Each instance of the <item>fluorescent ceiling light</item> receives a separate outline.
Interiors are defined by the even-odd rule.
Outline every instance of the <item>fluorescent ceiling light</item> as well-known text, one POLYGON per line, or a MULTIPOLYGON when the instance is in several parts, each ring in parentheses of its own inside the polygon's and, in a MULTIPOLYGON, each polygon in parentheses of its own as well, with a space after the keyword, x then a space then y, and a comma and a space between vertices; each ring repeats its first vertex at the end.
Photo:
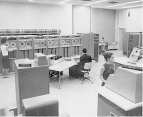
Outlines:
POLYGON ((106 1, 109 1, 107 0, 102 0, 100 1, 89 3, 83 5, 86 6, 98 3, 106 1))
POLYGON ((105 8, 109 7, 112 7, 117 6, 129 4, 140 2, 142 2, 142 0, 137 1, 131 2, 120 4, 108 6, 105 8))
POLYGON ((62 4, 67 2, 71 0, 64 0, 60 2, 57 4, 62 4))
POLYGON ((32 2, 34 0, 29 0, 27 1, 32 2))
POLYGON ((136 5, 132 6, 122 7, 123 8, 130 8, 143 6, 143 5, 136 5))

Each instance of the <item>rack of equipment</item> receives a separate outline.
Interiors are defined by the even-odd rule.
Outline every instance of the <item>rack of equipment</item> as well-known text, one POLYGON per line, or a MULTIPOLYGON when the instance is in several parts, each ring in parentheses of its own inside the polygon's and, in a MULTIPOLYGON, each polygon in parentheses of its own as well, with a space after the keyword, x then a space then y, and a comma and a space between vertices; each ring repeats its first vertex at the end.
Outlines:
MULTIPOLYGON (((2 38, 6 38, 7 39, 7 43, 8 47, 11 51, 9 53, 10 62, 10 66, 9 71, 12 72, 14 71, 13 62, 13 60, 18 59, 23 59, 27 58, 31 60, 32 59, 34 59, 34 53, 42 53, 46 55, 51 54, 57 55, 65 57, 70 57, 78 54, 78 55, 82 53, 81 51, 82 49, 82 36, 80 35, 42 35, 44 36, 40 35, 19 35, 15 36, 0 36, 0 41, 2 38)), ((0 56, 0 73, 2 73, 2 56, 0 56)))
POLYGON ((17 35, 58 35, 62 32, 61 31, 60 29, 0 29, 0 36, 4 36, 17 35))
MULTIPOLYGON (((12 72, 14 71, 13 62, 13 60, 18 59, 23 59, 27 58, 31 60, 32 59, 34 59, 34 53, 42 53, 46 55, 52 54, 64 57, 69 57, 82 54, 82 48, 87 48, 88 52, 92 57, 94 59, 97 61, 98 61, 98 45, 99 39, 98 41, 99 36, 98 34, 97 36, 98 38, 94 38, 94 34, 92 33, 88 34, 84 34, 66 35, 32 35, 34 34, 24 35, 0 36, 0 41, 2 38, 6 38, 7 40, 7 44, 8 46, 12 51, 9 52, 10 64, 10 66, 9 71, 12 72), (94 41, 95 39, 95 43, 94 41)), ((2 56, 0 56, 0 73, 2 73, 2 56)), ((18 29, 17 32, 19 32, 18 29)))

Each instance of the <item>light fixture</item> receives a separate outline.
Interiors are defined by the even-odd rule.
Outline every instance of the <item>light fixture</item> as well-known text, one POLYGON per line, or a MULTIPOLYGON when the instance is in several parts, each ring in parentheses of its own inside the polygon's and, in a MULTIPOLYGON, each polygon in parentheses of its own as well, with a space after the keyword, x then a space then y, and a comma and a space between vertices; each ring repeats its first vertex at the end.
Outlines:
POLYGON ((143 6, 143 5, 136 5, 132 6, 122 7, 123 8, 130 8, 143 6))
POLYGON ((60 2, 57 4, 62 4, 67 2, 71 0, 64 0, 60 2))
POLYGON ((142 2, 142 0, 137 1, 131 2, 120 4, 115 5, 107 6, 104 8, 111 7, 123 5, 135 3, 140 2, 142 2))
POLYGON ((106 1, 109 1, 107 0, 102 0, 100 1, 89 3, 83 5, 86 6, 98 3, 106 1))
POLYGON ((27 1, 32 2, 34 0, 29 0, 27 1))

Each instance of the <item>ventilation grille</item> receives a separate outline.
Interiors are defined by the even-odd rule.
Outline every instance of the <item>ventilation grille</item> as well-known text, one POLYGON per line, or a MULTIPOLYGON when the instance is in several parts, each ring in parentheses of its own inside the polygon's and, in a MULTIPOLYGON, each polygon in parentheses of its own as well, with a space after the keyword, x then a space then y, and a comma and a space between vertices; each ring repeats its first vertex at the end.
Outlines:
POLYGON ((112 1, 110 2, 106 2, 110 4, 115 4, 119 2, 112 1))

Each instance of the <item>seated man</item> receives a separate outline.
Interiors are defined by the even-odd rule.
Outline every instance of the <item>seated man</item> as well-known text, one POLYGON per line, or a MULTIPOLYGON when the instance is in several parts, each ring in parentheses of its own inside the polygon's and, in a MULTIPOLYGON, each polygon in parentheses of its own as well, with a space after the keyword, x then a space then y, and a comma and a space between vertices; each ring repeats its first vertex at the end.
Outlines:
POLYGON ((92 59, 90 55, 87 55, 87 49, 85 48, 83 48, 82 53, 83 51, 83 54, 80 58, 80 62, 77 63, 77 65, 73 66, 69 69, 69 75, 75 78, 80 78, 84 76, 84 74, 80 71, 84 69, 84 65, 85 63, 93 61, 92 60, 92 59))

